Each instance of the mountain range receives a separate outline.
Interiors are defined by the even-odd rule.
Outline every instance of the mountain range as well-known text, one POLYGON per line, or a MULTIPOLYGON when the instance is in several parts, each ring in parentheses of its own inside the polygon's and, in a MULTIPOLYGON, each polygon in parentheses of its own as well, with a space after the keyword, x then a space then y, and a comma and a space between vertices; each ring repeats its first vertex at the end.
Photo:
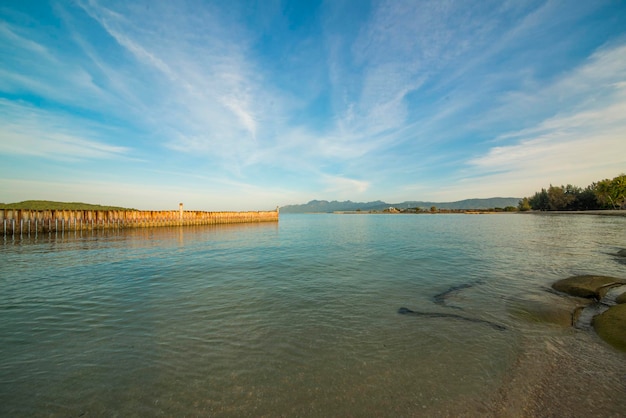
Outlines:
POLYGON ((507 198, 495 197, 496 198, 476 199, 469 199, 452 202, 407 201, 400 203, 387 203, 379 200, 370 202, 335 201, 317 200, 313 200, 305 204, 288 205, 280 207, 281 213, 325 213, 339 211, 380 211, 393 207, 399 209, 414 208, 429 209, 433 206, 442 209, 448 209, 481 210, 495 208, 504 208, 508 206, 517 206, 520 198, 506 197, 507 198))

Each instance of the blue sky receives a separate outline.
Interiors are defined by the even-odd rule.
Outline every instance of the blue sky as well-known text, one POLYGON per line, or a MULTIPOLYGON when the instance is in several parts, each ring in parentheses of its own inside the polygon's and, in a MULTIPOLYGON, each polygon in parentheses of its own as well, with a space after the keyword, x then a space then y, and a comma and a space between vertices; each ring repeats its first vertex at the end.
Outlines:
POLYGON ((176 209, 179 202, 195 210, 262 210, 316 199, 401 202, 407 200, 451 201, 469 198, 528 196, 543 187, 570 183, 581 186, 626 172, 626 1, 339 1, 110 1, 92 0, 60 1, 11 0, 0 3, 0 203, 34 199, 99 203, 146 209, 176 209))

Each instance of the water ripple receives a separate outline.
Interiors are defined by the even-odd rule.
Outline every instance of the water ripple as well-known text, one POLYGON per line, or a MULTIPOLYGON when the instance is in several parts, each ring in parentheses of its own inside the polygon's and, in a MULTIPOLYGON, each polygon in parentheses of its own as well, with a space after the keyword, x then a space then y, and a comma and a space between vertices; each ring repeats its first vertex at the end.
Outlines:
POLYGON ((409 416, 425 407, 435 415, 458 403, 474 404, 496 392, 517 357, 519 340, 528 333, 548 336, 554 329, 528 326, 507 314, 507 298, 531 289, 541 289, 560 277, 593 269, 619 276, 622 266, 613 260, 610 249, 626 247, 622 236, 613 231, 624 226, 591 217, 568 219, 521 216, 407 216, 319 215, 282 217, 279 226, 251 225, 159 229, 7 241, 0 245, 3 262, 0 299, 0 339, 0 415, 239 415, 369 415, 384 411, 409 416), (410 306, 412 312, 431 320, 405 320, 397 314, 398 306, 410 306))

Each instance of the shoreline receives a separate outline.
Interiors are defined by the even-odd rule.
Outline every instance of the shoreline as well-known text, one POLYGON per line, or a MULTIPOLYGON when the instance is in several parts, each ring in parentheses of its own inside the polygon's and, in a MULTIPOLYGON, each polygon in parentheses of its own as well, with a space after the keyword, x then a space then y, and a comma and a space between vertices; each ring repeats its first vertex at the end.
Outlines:
POLYGON ((318 213, 345 214, 374 215, 386 214, 397 215, 444 215, 448 214, 463 215, 511 215, 515 214, 534 215, 589 215, 626 217, 626 210, 599 210, 577 211, 502 211, 474 209, 454 210, 455 211, 442 209, 441 211, 435 212, 399 212, 377 211, 345 211, 323 212, 311 212, 311 214, 318 213))
POLYGON ((589 210, 587 211, 537 211, 515 212, 522 214, 550 215, 588 215, 611 216, 617 216, 626 217, 626 210, 589 210))

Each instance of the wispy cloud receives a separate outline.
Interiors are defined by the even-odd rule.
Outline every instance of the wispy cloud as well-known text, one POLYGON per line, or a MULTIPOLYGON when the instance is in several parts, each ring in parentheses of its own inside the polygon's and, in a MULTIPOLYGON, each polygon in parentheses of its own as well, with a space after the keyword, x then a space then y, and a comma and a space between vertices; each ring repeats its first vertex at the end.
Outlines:
POLYGON ((80 170, 82 159, 112 161, 146 190, 161 190, 177 200, 170 178, 187 185, 188 200, 241 195, 296 202, 296 198, 426 200, 516 194, 550 182, 588 182, 623 170, 624 161, 626 45, 623 38, 626 13, 613 3, 548 1, 502 2, 379 0, 371 2, 275 3, 256 6, 247 2, 162 1, 106 2, 98 0, 80 0, 74 3, 44 2, 36 15, 21 3, 0 6, 0 140, 0 156, 18 156, 24 161, 67 162, 58 171, 80 170), (124 164, 132 159, 142 164, 124 164))
MULTIPOLYGON (((595 175, 617 169, 625 163, 626 147, 626 60, 626 44, 601 49, 570 74, 543 88, 540 96, 551 106, 556 107, 561 103, 564 110, 556 115, 542 121, 536 125, 501 135, 499 141, 513 142, 509 145, 491 147, 486 154, 473 159, 468 162, 479 170, 515 172, 519 175, 526 173, 551 181, 551 175, 560 182, 576 166, 579 173, 576 177, 595 175)), ((527 100, 538 100, 536 95, 527 100)))
POLYGON ((32 33, 32 29, 18 28, 6 22, 0 21, 0 48, 5 64, 0 70, 0 87, 2 91, 14 94, 26 93, 71 106, 78 106, 84 108, 91 108, 94 102, 103 98, 103 93, 99 87, 94 84, 90 74, 80 66, 76 66, 72 60, 64 60, 57 51, 52 50, 43 43, 49 41, 39 34, 32 33))
POLYGON ((326 188, 325 192, 331 195, 341 196, 343 198, 348 199, 352 196, 354 196, 364 192, 369 188, 369 183, 365 181, 338 176, 324 176, 323 180, 326 185, 326 188))
POLYGON ((185 15, 162 4, 152 6, 161 10, 139 16, 145 9, 129 6, 124 8, 123 12, 110 10, 107 6, 93 0, 80 5, 118 44, 132 55, 139 66, 137 70, 148 77, 152 84, 152 92, 139 100, 157 102, 144 103, 151 119, 147 124, 153 131, 162 133, 164 145, 177 151, 223 157, 229 161, 228 166, 238 162, 237 155, 253 153, 255 149, 254 140, 258 133, 257 115, 262 113, 261 98, 266 94, 259 82, 253 62, 247 59, 245 33, 226 23, 222 23, 214 10, 198 10, 197 15, 185 15), (167 22, 160 20, 162 11, 169 13, 167 22), (144 19, 145 23, 140 29, 134 24, 139 19, 144 19), (150 19, 159 17, 158 23, 150 19))
POLYGON ((491 26, 488 20, 477 18, 486 12, 485 7, 446 2, 381 1, 374 3, 372 14, 348 50, 352 63, 335 83, 343 84, 357 72, 359 84, 347 84, 358 90, 349 96, 353 101, 346 102, 346 116, 343 123, 364 135, 370 135, 403 127, 421 116, 411 112, 416 109, 415 102, 420 102, 420 96, 428 97, 429 91, 442 72, 449 72, 458 65, 458 59, 471 50, 476 50, 487 41, 483 33, 491 26))
POLYGON ((36 156, 47 159, 67 160, 98 159, 110 159, 131 158, 131 149, 125 146, 112 145, 100 139, 98 129, 103 130, 102 126, 93 126, 91 130, 84 128, 73 128, 77 125, 83 125, 71 116, 52 115, 35 107, 27 105, 0 99, 0 145, 0 154, 36 156))

